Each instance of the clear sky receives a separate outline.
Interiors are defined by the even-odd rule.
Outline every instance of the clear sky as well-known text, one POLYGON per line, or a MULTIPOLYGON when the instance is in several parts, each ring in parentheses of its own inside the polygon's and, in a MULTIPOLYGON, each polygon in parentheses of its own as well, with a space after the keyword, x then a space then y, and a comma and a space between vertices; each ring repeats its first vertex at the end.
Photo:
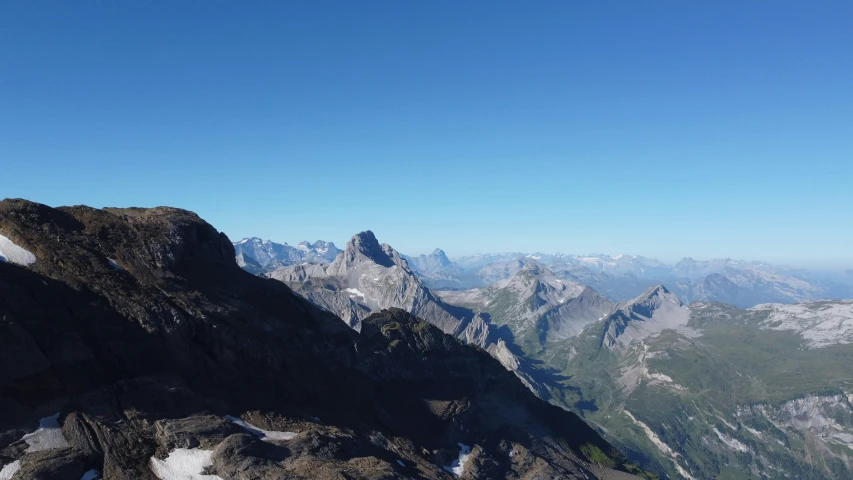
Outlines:
POLYGON ((341 243, 365 228, 405 253, 415 254, 441 247, 451 255, 501 250, 630 253, 665 259, 731 257, 802 264, 853 265, 853 1, 832 1, 440 1, 240 2, 232 1, 0 1, 0 197, 22 197, 52 205, 133 206, 171 205, 194 210, 235 240, 247 235, 291 242, 320 239, 341 243))

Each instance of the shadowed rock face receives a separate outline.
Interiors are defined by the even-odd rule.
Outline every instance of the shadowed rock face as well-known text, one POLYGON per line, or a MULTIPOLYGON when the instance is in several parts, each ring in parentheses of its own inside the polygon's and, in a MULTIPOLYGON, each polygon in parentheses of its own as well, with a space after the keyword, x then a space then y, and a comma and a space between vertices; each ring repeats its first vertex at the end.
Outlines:
POLYGON ((538 400, 511 374, 487 354, 398 309, 365 318, 361 334, 297 296, 284 283, 251 275, 238 267, 230 240, 192 213, 171 208, 98 210, 86 207, 53 208, 20 200, 0 201, 0 234, 37 257, 29 268, 0 262, 0 468, 19 468, 13 479, 79 479, 92 468, 108 479, 154 479, 150 458, 165 459, 177 449, 200 449, 210 453, 206 474, 226 479, 314 478, 318 479, 449 478, 443 467, 459 456, 458 442, 474 447, 465 467, 464 478, 601 478, 611 474, 589 466, 583 455, 594 446, 621 464, 624 459, 574 415, 538 400), (62 446, 33 452, 23 435, 36 431, 43 419, 55 413, 62 446), (238 416, 253 428, 247 430, 224 416, 238 416))

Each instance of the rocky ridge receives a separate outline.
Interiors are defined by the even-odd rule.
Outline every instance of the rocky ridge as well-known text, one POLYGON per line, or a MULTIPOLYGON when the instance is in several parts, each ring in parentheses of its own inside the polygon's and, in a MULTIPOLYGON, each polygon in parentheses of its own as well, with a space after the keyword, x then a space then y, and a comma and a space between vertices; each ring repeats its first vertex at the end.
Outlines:
POLYGON ((307 478, 451 478, 446 468, 458 457, 460 443, 472 448, 462 465, 464 478, 608 478, 616 474, 591 464, 591 457, 621 468, 624 458, 574 415, 537 399, 509 372, 490 357, 401 310, 384 311, 363 319, 360 335, 337 318, 293 294, 283 283, 247 274, 237 266, 232 242, 192 213, 171 208, 98 210, 86 207, 53 208, 20 200, 0 201, 0 234, 35 258, 27 267, 0 261, 0 357, 0 474, 15 479, 156 479, 177 472, 192 478, 250 479, 307 478))

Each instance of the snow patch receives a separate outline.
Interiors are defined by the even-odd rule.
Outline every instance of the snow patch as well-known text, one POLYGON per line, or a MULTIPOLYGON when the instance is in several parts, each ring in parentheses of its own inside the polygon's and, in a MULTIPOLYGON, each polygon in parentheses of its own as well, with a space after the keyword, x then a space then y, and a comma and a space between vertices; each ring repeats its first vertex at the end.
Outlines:
POLYGON ((395 461, 402 467, 405 467, 405 465, 403 461, 398 459, 398 460, 395 461))
POLYGON ((471 452, 471 447, 461 442, 457 444, 460 448, 460 452, 458 458, 452 462, 450 466, 445 466, 443 469, 451 473, 455 476, 460 477, 464 472, 465 463, 470 456, 471 452))
POLYGON ((216 475, 203 475, 204 469, 212 465, 212 450, 192 449, 186 449, 181 448, 173 450, 163 461, 153 456, 150 460, 150 467, 155 476, 162 480, 224 480, 216 475))
POLYGON ((0 234, 0 262, 12 263, 18 265, 27 266, 35 263, 36 259, 35 255, 14 243, 8 238, 0 234))
POLYGON ((667 375, 660 373, 651 373, 650 375, 649 373, 649 378, 660 381, 668 383, 673 383, 673 379, 667 375))
POLYGON ((25 452, 38 452, 53 449, 67 448, 71 446, 63 436, 58 420, 59 412, 54 415, 40 419, 40 427, 35 432, 25 435, 21 438, 29 445, 25 452))
POLYGON ((270 440, 291 440, 298 434, 294 432, 268 431, 255 426, 239 418, 231 416, 225 416, 224 418, 239 426, 263 440, 267 441, 270 440))
POLYGON ((366 300, 365 294, 359 290, 355 288, 348 288, 344 290, 350 293, 350 298, 356 297, 360 297, 364 300, 366 300))
POLYGON ((84 473, 80 480, 94 480, 99 477, 100 473, 96 470, 92 469, 84 473))
POLYGON ((17 471, 21 468, 20 460, 17 460, 4 466, 0 472, 0 480, 11 480, 17 471))
POLYGON ((108 259, 108 261, 111 267, 117 270, 122 271, 124 270, 117 262, 115 259, 108 259))

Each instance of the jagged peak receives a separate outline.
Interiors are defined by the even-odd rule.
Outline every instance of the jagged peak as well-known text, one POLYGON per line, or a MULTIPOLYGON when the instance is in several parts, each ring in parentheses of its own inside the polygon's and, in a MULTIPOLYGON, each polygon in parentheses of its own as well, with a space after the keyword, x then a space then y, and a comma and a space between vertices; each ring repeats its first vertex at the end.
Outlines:
POLYGON ((520 261, 521 269, 518 274, 522 274, 531 275, 535 277, 539 277, 543 275, 554 275, 548 268, 542 265, 535 261, 529 260, 520 261))
POLYGON ((380 245, 374 233, 370 230, 365 230, 352 236, 350 240, 347 244, 347 248, 379 248, 380 245))
POLYGON ((631 301, 627 302, 626 307, 633 310, 642 310, 644 315, 649 316, 651 312, 659 307, 666 302, 675 304, 681 308, 683 305, 679 298, 668 290, 664 285, 658 284, 648 289, 642 294, 631 301))
POLYGON ((244 238, 237 242, 233 242, 234 245, 240 245, 248 243, 262 243, 263 241, 261 238, 257 237, 244 237, 244 238))
POLYGON ((669 294, 671 293, 663 284, 659 284, 649 288, 642 296, 649 296, 659 294, 661 293, 665 294, 669 294))
POLYGON ((345 248, 343 257, 339 257, 346 264, 358 263, 361 259, 366 258, 382 266, 389 267, 396 265, 407 265, 400 257, 399 253, 387 244, 380 244, 373 232, 369 230, 365 230, 354 235, 347 244, 345 248))

